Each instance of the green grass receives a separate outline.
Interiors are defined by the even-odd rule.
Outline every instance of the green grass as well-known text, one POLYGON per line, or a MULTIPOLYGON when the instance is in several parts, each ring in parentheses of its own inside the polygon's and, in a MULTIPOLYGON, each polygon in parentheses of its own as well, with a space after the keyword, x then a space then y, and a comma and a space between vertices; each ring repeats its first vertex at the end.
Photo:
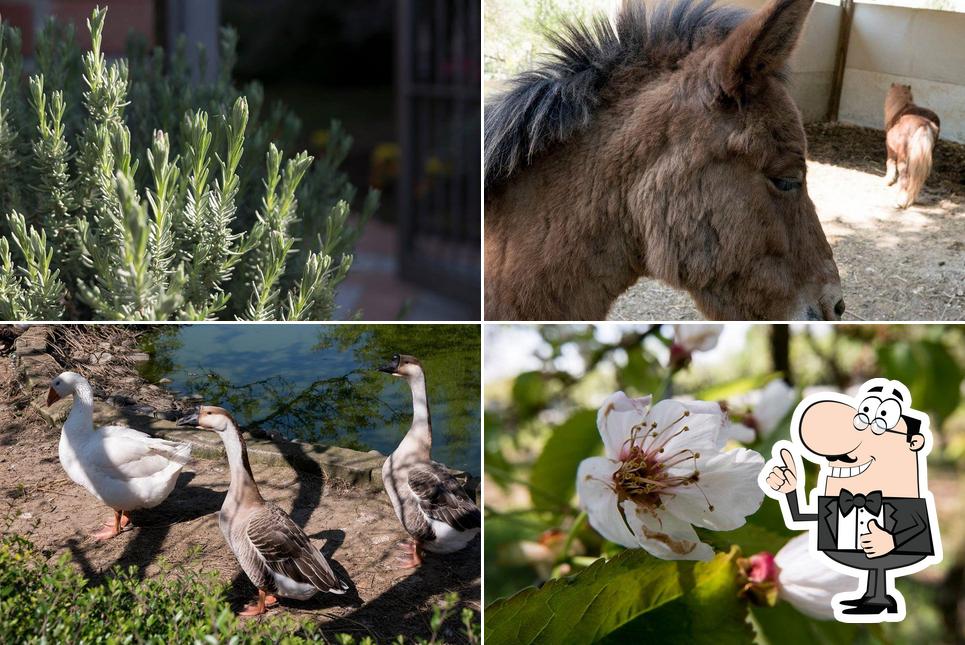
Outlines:
MULTIPOLYGON (((99 582, 91 582, 73 565, 68 553, 50 561, 27 539, 14 533, 0 537, 0 643, 144 643, 161 645, 171 643, 285 643, 334 642, 344 645, 375 643, 368 636, 359 640, 348 634, 324 635, 312 617, 299 620, 288 615, 272 616, 258 620, 238 620, 227 602, 228 584, 211 571, 203 572, 162 562, 160 575, 139 580, 134 566, 124 571, 116 567, 99 582)), ((453 612, 457 598, 449 598, 436 608, 430 621, 433 633, 429 640, 419 639, 419 643, 436 643, 441 626, 453 612)), ((468 608, 460 615, 469 643, 477 643, 479 627, 468 608)), ((392 642, 406 642, 401 635, 392 642)))

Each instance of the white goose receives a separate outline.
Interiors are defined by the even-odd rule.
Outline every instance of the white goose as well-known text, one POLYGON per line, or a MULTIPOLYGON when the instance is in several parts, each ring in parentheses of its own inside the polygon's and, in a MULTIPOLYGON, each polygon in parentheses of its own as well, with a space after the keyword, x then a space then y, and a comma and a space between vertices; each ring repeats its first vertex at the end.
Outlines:
POLYGON ((240 615, 247 616, 261 614, 278 602, 275 594, 285 597, 306 600, 320 591, 336 594, 344 594, 349 586, 334 573, 323 554, 313 547, 304 531, 279 507, 263 499, 252 474, 245 443, 231 415, 220 407, 202 406, 198 411, 179 420, 177 425, 192 425, 215 431, 224 444, 230 472, 231 481, 219 515, 219 524, 227 542, 245 573, 259 591, 258 600, 246 606, 240 615))
POLYGON ((180 471, 190 458, 191 445, 155 438, 130 428, 118 426, 93 427, 93 394, 91 386, 85 378, 75 372, 65 372, 53 379, 48 392, 47 405, 72 394, 74 399, 71 410, 64 424, 59 445, 59 459, 69 478, 114 510, 114 520, 92 535, 95 539, 105 540, 115 536, 129 523, 127 512, 138 509, 155 507, 165 500, 175 486, 180 471))
POLYGON ((422 561, 422 549, 438 553, 451 553, 466 547, 480 531, 481 523, 480 510, 445 466, 431 460, 431 422, 427 398, 425 376, 421 364, 415 357, 396 354, 381 371, 406 379, 410 386, 413 400, 413 420, 409 430, 394 452, 385 461, 382 472, 384 486, 400 522, 412 538, 412 543, 408 545, 404 566, 410 568, 419 566, 422 561))

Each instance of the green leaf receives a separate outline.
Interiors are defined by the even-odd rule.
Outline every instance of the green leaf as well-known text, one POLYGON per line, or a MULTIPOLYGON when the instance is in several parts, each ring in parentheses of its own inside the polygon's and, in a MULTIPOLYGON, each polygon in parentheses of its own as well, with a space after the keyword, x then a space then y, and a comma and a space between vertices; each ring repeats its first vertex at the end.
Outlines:
POLYGON ((624 388, 633 390, 642 395, 648 394, 659 395, 663 384, 665 368, 640 345, 627 351, 627 363, 619 372, 619 378, 624 388))
POLYGON ((716 401, 725 400, 730 398, 762 387, 771 381, 781 376, 781 372, 773 372, 764 374, 740 378, 729 382, 708 387, 693 394, 695 399, 707 401, 716 401))
POLYGON ((912 404, 915 409, 931 412, 942 418, 949 416, 956 408, 961 400, 961 384, 963 373, 957 362, 941 342, 930 340, 920 341, 899 341, 889 345, 882 345, 878 350, 878 359, 886 378, 899 380, 907 386, 912 396, 912 404))
POLYGON ((538 509, 557 509, 568 504, 575 491, 576 475, 579 464, 582 460, 599 452, 602 445, 602 441, 596 427, 596 411, 583 409, 576 412, 564 423, 554 428, 542 451, 533 466, 530 478, 534 507, 538 509))
POLYGON ((488 606, 485 614, 487 643, 529 644, 533 643, 594 642, 715 643, 747 643, 753 635, 746 621, 746 605, 737 598, 736 553, 720 554, 711 562, 662 561, 639 549, 625 551, 608 562, 600 560, 578 575, 549 581, 541 589, 531 588, 488 606))
POLYGON ((529 511, 512 512, 504 514, 488 511, 485 520, 486 539, 484 545, 484 555, 487 566, 485 570, 485 592, 487 600, 495 600, 509 595, 522 588, 532 584, 540 578, 535 569, 521 556, 520 543, 524 541, 536 541, 552 520, 545 514, 529 511))
POLYGON ((778 532, 750 522, 733 531, 720 532, 697 528, 697 532, 701 540, 713 546, 718 551, 729 551, 732 545, 738 545, 745 556, 764 551, 775 554, 782 548, 793 534, 785 529, 785 532, 778 532))
POLYGON ((542 373, 538 371, 520 373, 515 379, 512 390, 512 398, 520 418, 525 419, 534 415, 545 406, 547 396, 545 379, 542 373))
POLYGON ((859 629, 857 625, 841 623, 834 620, 820 621, 803 615, 788 603, 782 601, 772 608, 751 606, 751 621, 757 635, 755 641, 759 645, 836 645, 840 643, 853 643, 859 629))

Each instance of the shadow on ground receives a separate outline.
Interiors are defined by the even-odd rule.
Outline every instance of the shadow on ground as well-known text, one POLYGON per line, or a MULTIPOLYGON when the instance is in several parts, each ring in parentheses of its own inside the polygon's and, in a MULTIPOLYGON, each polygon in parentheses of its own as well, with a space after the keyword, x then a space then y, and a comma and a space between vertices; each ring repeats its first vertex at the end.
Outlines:
MULTIPOLYGON (((236 610, 249 601, 256 592, 242 572, 221 533, 216 516, 230 481, 226 462, 196 458, 186 466, 172 495, 157 508, 132 513, 132 528, 105 542, 93 542, 88 536, 112 516, 111 511, 67 478, 56 457, 59 432, 8 407, 0 410, 0 442, 13 436, 0 459, 0 486, 11 522, 7 530, 27 536, 49 559, 68 551, 79 569, 93 582, 104 579, 113 566, 134 567, 141 578, 161 574, 161 562, 212 570, 231 583, 228 600, 236 610)), ((462 607, 470 607, 478 615, 480 600, 480 552, 478 539, 463 552, 447 556, 427 555, 425 566, 415 571, 398 569, 398 543, 406 538, 384 493, 364 492, 314 474, 298 472, 286 465, 272 466, 256 463, 251 465, 263 496, 290 513, 331 561, 337 573, 351 580, 355 592, 340 596, 321 594, 308 602, 285 601, 268 614, 290 613, 299 618, 311 617, 327 633, 347 632, 387 641, 402 633, 407 639, 429 636, 432 612, 450 591, 460 594, 462 607)), ((446 642, 462 642, 457 612, 444 629, 442 637, 446 642)))

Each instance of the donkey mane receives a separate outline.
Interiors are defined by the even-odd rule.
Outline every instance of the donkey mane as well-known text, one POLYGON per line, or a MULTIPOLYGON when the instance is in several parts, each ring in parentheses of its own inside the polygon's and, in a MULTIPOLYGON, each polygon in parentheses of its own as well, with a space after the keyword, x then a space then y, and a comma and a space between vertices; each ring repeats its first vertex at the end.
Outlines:
POLYGON ((750 14, 744 8, 713 5, 713 0, 661 0, 649 16, 643 0, 625 0, 613 24, 604 16, 598 16, 590 25, 572 21, 564 26, 562 33, 547 35, 555 50, 536 69, 522 73, 512 80, 510 88, 488 104, 485 117, 485 186, 489 188, 508 178, 531 162, 534 156, 555 144, 563 143, 589 125, 596 109, 600 107, 607 82, 620 70, 636 67, 651 71, 670 69, 698 47, 718 44, 750 14))

